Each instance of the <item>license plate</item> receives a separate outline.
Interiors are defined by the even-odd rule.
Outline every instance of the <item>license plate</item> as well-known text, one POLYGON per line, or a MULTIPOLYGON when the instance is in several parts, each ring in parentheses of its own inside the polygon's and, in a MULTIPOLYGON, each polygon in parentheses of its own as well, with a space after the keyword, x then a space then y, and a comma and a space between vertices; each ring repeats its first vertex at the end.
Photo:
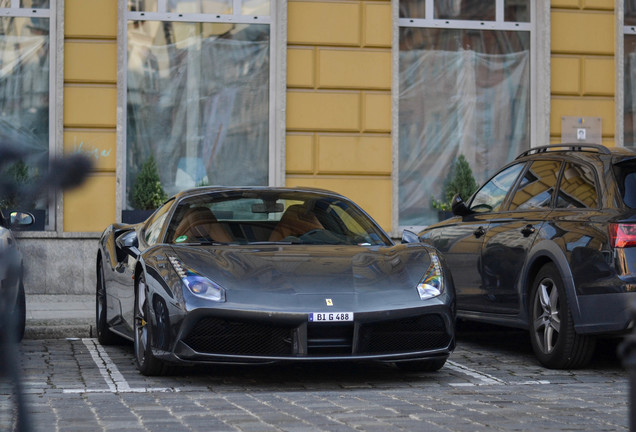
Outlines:
POLYGON ((309 322, 345 322, 354 320, 354 312, 329 312, 327 313, 309 313, 309 322))

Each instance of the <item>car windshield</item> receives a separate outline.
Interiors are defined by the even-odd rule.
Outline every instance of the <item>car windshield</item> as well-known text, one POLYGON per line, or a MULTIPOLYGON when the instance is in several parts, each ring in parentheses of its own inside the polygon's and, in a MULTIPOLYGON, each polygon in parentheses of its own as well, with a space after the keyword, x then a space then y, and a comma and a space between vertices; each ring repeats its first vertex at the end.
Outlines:
POLYGON ((613 166, 614 172, 623 201, 629 208, 636 208, 636 159, 630 159, 618 163, 613 166))
POLYGON ((186 198, 179 203, 166 233, 166 242, 177 244, 189 243, 246 244, 271 243, 298 244, 357 245, 390 245, 391 241, 381 229, 353 203, 338 197, 308 192, 257 190, 220 192, 204 194, 186 198))

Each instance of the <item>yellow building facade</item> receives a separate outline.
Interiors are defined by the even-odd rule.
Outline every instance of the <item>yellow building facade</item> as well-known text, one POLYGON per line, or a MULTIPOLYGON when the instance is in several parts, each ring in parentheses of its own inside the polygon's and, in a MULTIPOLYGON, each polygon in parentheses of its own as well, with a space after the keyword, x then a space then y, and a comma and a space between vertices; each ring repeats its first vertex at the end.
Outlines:
MULTIPOLYGON (((391 234, 398 237, 403 227, 414 224, 400 221, 401 204, 399 140, 405 125, 400 126, 400 107, 404 90, 402 53, 411 24, 429 28, 446 23, 442 13, 431 21, 433 11, 438 14, 434 0, 272 0, 264 2, 272 14, 264 13, 272 35, 269 61, 274 62, 270 100, 270 114, 275 120, 269 138, 279 143, 270 146, 269 185, 310 186, 337 191, 355 200, 391 234)), ((105 226, 121 219, 125 203, 126 136, 121 130, 126 124, 126 106, 122 106, 123 80, 127 79, 122 60, 126 55, 126 37, 134 26, 130 11, 173 3, 157 0, 139 9, 139 0, 58 0, 42 2, 55 17, 55 45, 57 74, 53 80, 61 89, 50 103, 53 121, 51 154, 85 153, 95 164, 83 187, 60 194, 49 208, 49 223, 46 231, 21 233, 21 240, 29 257, 50 258, 56 246, 41 247, 43 241, 74 251, 79 266, 75 273, 83 286, 75 291, 89 291, 92 286, 92 246, 105 226)), ((460 17, 456 25, 472 30, 473 24, 495 29, 498 22, 505 33, 515 26, 526 28, 532 48, 528 68, 532 88, 528 92, 527 136, 523 145, 534 146, 562 142, 562 117, 596 117, 602 121, 602 143, 607 146, 624 145, 624 47, 625 5, 622 0, 568 0, 538 1, 492 0, 492 21, 460 17), (518 11, 522 24, 507 19, 508 8, 518 11)), ((56 292, 56 275, 62 272, 47 264, 48 276, 31 275, 31 292, 56 292)), ((200 9, 188 9, 181 0, 185 17, 177 9, 165 13, 176 20, 187 20, 187 13, 200 13, 212 1, 190 2, 200 4, 200 9)), ((18 2, 7 1, 0 5, 25 12, 18 2)), ((424 153, 412 157, 427 158, 424 153)))

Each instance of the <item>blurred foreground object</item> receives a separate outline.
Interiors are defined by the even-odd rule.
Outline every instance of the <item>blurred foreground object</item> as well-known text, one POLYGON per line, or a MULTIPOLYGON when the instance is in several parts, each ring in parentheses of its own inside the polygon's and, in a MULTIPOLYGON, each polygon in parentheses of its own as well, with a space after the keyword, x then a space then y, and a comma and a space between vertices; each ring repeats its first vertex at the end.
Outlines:
MULTIPOLYGON (((13 387, 15 406, 13 410, 9 409, 9 414, 15 423, 15 431, 31 431, 30 422, 26 414, 24 397, 20 375, 19 364, 18 343, 24 335, 26 312, 25 292, 23 282, 24 266, 22 256, 17 246, 12 230, 19 230, 32 225, 36 221, 31 213, 20 211, 13 211, 5 218, 0 212, 0 379, 13 387)), ((84 181, 92 166, 89 159, 79 154, 51 161, 47 169, 42 170, 42 174, 35 177, 29 177, 29 168, 25 162, 26 152, 17 148, 6 145, 0 148, 0 204, 5 207, 9 204, 19 207, 20 203, 41 201, 45 203, 54 191, 77 187, 84 181)), ((4 408, 0 416, 6 415, 4 408)))

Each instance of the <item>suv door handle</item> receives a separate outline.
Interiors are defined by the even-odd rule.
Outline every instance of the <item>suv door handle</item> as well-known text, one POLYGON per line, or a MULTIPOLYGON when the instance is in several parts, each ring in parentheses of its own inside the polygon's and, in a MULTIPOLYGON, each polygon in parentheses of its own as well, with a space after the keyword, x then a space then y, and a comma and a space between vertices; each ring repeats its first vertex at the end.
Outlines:
POLYGON ((529 224, 528 223, 521 231, 521 233, 525 236, 523 237, 527 237, 534 233, 536 230, 533 225, 529 224))
POLYGON ((485 233, 485 231, 483 227, 481 225, 480 227, 476 229, 473 233, 476 238, 478 238, 484 235, 485 233))

